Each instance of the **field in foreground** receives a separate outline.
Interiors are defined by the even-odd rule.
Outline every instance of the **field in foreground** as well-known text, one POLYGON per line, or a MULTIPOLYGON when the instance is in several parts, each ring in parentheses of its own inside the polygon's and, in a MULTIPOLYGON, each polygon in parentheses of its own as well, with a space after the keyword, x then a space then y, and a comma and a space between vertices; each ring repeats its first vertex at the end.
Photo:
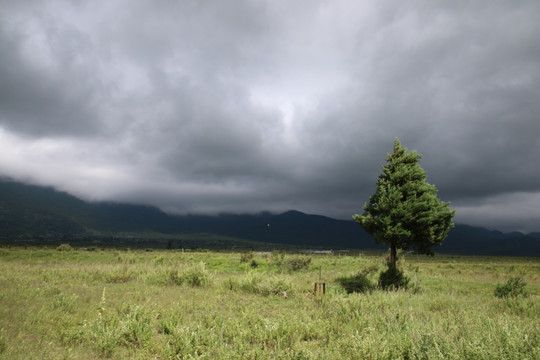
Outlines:
POLYGON ((412 283, 412 290, 386 292, 378 290, 362 294, 348 294, 338 285, 336 278, 366 270, 374 283, 383 266, 381 255, 349 254, 318 255, 221 253, 217 252, 184 253, 179 251, 71 250, 0 248, 0 359, 91 359, 108 357, 118 359, 473 359, 540 359, 540 261, 536 258, 503 258, 442 256, 428 257, 406 256, 402 264, 412 283), (522 277, 527 283, 528 296, 501 300, 493 295, 496 284, 505 282, 512 276, 522 277), (314 296, 313 285, 320 273, 327 286, 327 295, 314 296))

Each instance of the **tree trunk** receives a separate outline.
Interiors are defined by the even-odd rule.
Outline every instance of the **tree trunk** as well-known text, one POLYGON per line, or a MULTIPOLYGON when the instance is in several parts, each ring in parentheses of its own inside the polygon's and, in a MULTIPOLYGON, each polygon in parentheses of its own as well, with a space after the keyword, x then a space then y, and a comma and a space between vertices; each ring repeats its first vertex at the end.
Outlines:
POLYGON ((396 245, 393 243, 392 242, 390 249, 390 254, 389 263, 393 264, 395 268, 396 265, 397 257, 397 252, 396 245))

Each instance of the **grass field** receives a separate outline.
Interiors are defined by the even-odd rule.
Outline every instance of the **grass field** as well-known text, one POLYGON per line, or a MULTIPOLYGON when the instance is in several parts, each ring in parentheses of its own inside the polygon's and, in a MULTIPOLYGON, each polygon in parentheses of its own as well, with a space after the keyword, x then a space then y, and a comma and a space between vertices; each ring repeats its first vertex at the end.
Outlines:
POLYGON ((540 258, 436 257, 405 256, 401 265, 411 280, 411 288, 407 290, 347 294, 338 284, 337 278, 366 270, 374 283, 383 267, 383 256, 361 254, 305 255, 275 253, 267 255, 212 252, 98 250, 81 250, 59 251, 41 248, 0 248, 0 359, 93 359, 100 358, 129 359, 488 359, 540 359, 540 258), (506 282, 511 276, 524 278, 529 296, 501 299, 493 296, 497 284, 506 282), (319 270, 327 286, 326 295, 313 295, 313 283, 319 279, 319 270))

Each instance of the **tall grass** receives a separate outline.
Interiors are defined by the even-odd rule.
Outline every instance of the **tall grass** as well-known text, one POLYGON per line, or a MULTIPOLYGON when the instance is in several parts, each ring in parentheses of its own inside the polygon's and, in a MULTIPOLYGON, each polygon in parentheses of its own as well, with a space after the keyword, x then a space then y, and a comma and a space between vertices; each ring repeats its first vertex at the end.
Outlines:
POLYGON ((60 359, 130 358, 187 359, 194 358, 235 359, 540 359, 540 265, 535 259, 457 257, 446 256, 431 258, 409 256, 402 267, 410 280, 421 285, 422 292, 409 290, 385 291, 376 288, 364 293, 347 293, 336 279, 364 272, 372 285, 377 283, 377 274, 384 270, 384 259, 380 256, 361 255, 296 255, 277 253, 268 256, 253 254, 242 263, 240 254, 121 251, 63 251, 13 248, 0 250, 0 359, 60 359), (494 289, 511 276, 519 276, 527 283, 528 297, 500 298, 494 296, 494 289), (313 295, 313 282, 319 280, 319 268, 327 287, 326 295, 313 295), (295 270, 286 267, 289 260, 307 265, 295 270), (256 260, 260 266, 250 267, 251 260, 256 260))
POLYGON ((247 293, 256 294, 264 296, 279 295, 286 297, 293 295, 295 292, 291 278, 283 275, 268 275, 251 272, 246 275, 239 278, 229 278, 224 282, 225 288, 235 291, 242 291, 247 293))

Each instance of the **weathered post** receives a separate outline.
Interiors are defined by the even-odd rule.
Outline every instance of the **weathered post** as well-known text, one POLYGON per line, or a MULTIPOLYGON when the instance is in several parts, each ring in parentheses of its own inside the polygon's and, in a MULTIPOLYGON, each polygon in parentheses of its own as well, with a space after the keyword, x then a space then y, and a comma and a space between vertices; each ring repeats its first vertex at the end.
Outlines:
POLYGON ((315 295, 322 294, 324 295, 325 293, 325 282, 315 282, 314 287, 314 293, 315 295))
POLYGON ((314 295, 323 294, 324 296, 325 292, 325 282, 322 282, 321 280, 321 276, 322 266, 320 266, 319 269, 319 281, 314 283, 314 295))

